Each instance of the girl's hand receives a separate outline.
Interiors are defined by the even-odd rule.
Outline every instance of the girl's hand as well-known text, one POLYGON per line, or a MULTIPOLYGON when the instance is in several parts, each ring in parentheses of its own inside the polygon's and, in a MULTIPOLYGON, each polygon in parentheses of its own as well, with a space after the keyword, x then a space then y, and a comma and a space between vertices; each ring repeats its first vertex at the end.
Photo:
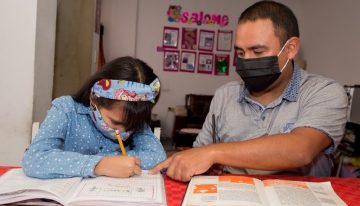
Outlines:
POLYGON ((141 174, 140 161, 141 160, 135 157, 125 156, 107 156, 102 158, 96 166, 94 171, 95 175, 99 176, 120 177, 128 177, 132 176, 136 174, 141 174))

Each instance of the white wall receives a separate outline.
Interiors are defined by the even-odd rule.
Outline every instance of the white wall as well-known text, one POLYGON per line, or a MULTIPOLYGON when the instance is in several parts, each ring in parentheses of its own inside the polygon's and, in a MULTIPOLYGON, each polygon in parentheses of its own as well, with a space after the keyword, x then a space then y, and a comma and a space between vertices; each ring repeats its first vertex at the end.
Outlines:
POLYGON ((137 10, 138 0, 103 0, 101 4, 101 21, 104 25, 104 34, 103 38, 105 59, 108 61, 120 56, 135 56, 135 46, 137 14, 137 10))
MULTIPOLYGON (((174 118, 172 113, 168 113, 168 107, 173 107, 176 105, 184 105, 185 101, 185 95, 189 93, 202 94, 214 94, 215 89, 227 82, 238 78, 232 66, 228 76, 218 76, 203 74, 180 72, 163 72, 163 52, 156 52, 157 46, 162 46, 163 26, 188 27, 207 29, 217 31, 218 29, 229 30, 234 30, 240 10, 246 7, 252 1, 242 1, 242 4, 235 0, 231 1, 218 1, 214 0, 200 1, 175 1, 167 2, 162 0, 144 1, 139 1, 137 33, 136 44, 136 56, 151 65, 162 82, 161 98, 154 108, 153 112, 158 114, 162 124, 164 134, 170 137, 174 118), (218 25, 206 25, 200 27, 196 25, 189 25, 178 23, 172 23, 168 22, 166 13, 169 5, 181 5, 183 10, 191 12, 196 12, 203 11, 207 13, 229 15, 229 24, 221 29, 218 25)), ((232 64, 232 54, 230 61, 232 64)), ((178 43, 181 44, 181 38, 178 43)))
MULTIPOLYGON (((168 26, 184 27, 188 25, 167 22, 166 13, 169 5, 181 5, 185 11, 202 11, 212 13, 227 14, 230 18, 230 23, 225 29, 235 29, 237 18, 244 9, 256 1, 252 0, 241 1, 233 0, 224 0, 220 1, 214 0, 199 1, 187 0, 174 0, 170 1, 158 0, 149 1, 145 0, 132 1, 126 0, 119 1, 109 0, 104 0, 105 9, 111 8, 111 12, 101 11, 106 22, 111 19, 112 24, 107 26, 106 33, 112 36, 111 40, 105 38, 105 55, 109 59, 126 54, 132 54, 135 50, 135 55, 152 66, 161 79, 162 85, 162 95, 153 112, 159 114, 165 135, 169 136, 172 128, 173 114, 168 112, 168 107, 184 104, 184 97, 186 93, 213 94, 216 88, 229 81, 239 79, 232 66, 229 77, 222 77, 200 74, 164 72, 162 64, 163 52, 156 52, 156 47, 161 46, 163 27, 168 26), (133 24, 137 25, 136 30, 128 27, 133 24), (136 34, 136 43, 132 39, 136 34), (137 18, 132 14, 137 12, 137 18), (122 33, 122 35, 113 35, 122 33)), ((298 56, 306 61, 308 71, 332 78, 343 84, 360 84, 360 62, 359 42, 360 30, 359 24, 360 14, 358 10, 360 6, 360 1, 354 0, 339 1, 335 0, 320 0, 316 1, 308 0, 299 1, 281 0, 281 2, 290 7, 298 18, 302 45, 298 56)), ((200 26, 205 29, 217 30, 218 26, 200 26)), ((192 25, 189 27, 198 27, 192 25)), ((233 58, 231 54, 231 63, 233 58)))
MULTIPOLYGON (((158 0, 140 0, 136 1, 126 0, 119 1, 113 0, 104 0, 102 3, 102 21, 105 26, 104 45, 105 55, 107 60, 128 54, 132 54, 148 63, 153 68, 160 79, 162 84, 162 92, 160 100, 154 108, 153 113, 158 114, 162 124, 163 134, 170 137, 172 129, 174 117, 173 113, 168 111, 168 107, 173 107, 177 105, 184 105, 185 101, 185 94, 191 93, 200 94, 213 94, 216 89, 227 82, 239 79, 232 65, 229 76, 218 76, 203 74, 176 72, 163 72, 163 53, 155 51, 157 47, 162 45, 163 26, 188 27, 194 27, 200 29, 207 29, 215 31, 219 29, 235 31, 237 20, 241 12, 247 7, 257 1, 251 0, 242 1, 234 0, 225 0, 221 1, 213 0, 200 1, 186 0, 174 0, 170 1, 158 0), (229 15, 230 23, 225 27, 220 27, 217 25, 203 25, 200 27, 196 25, 189 25, 177 23, 168 23, 166 13, 169 5, 181 5, 185 11, 196 12, 203 11, 207 13, 229 15), (130 25, 138 25, 135 29, 130 25), (132 38, 136 36, 136 43, 132 38)), ((298 2, 290 1, 285 1, 297 13, 301 13, 301 7, 298 2)), ((231 51, 230 57, 231 66, 233 59, 233 54, 231 51)))
POLYGON ((0 23, 1 27, 0 38, 1 43, 0 52, 0 60, 1 64, 0 75, 2 79, 0 82, 0 88, 2 88, 0 114, 0 165, 11 165, 18 164, 21 159, 21 155, 29 142, 33 109, 34 81, 35 41, 37 1, 33 0, 24 1, 18 0, 4 0, 0 2, 0 23))
POLYGON ((33 117, 34 121, 38 122, 42 122, 46 115, 47 111, 51 105, 53 84, 54 68, 55 43, 56 29, 57 0, 38 0, 37 9, 36 37, 35 44, 35 60, 34 103, 34 108, 33 117))
POLYGON ((360 6, 360 1, 356 0, 346 0, 342 1, 332 0, 322 0, 318 1, 308 0, 302 1, 304 9, 302 37, 302 41, 304 53, 304 57, 308 63, 308 71, 319 74, 335 79, 341 83, 350 85, 355 84, 360 84, 360 54, 359 50, 360 46, 360 14, 359 10, 360 6))
MULTIPOLYGON (((2 79, 0 82, 0 88, 2 88, 0 112, 0 165, 20 165, 23 153, 30 141, 31 135, 31 127, 33 120, 34 102, 35 100, 34 95, 39 94, 38 98, 39 107, 44 106, 43 102, 47 101, 52 96, 48 96, 52 86, 49 82, 47 74, 49 75, 53 69, 52 61, 53 57, 50 42, 54 38, 43 33, 49 28, 53 28, 54 21, 45 22, 46 20, 39 22, 40 28, 37 30, 37 12, 41 10, 41 13, 48 13, 56 8, 56 0, 50 2, 43 0, 2 0, 0 3, 0 63, 1 61, 0 75, 2 79), (41 78, 37 79, 41 86, 37 92, 34 92, 35 83, 34 85, 35 73, 40 74, 41 78), (35 58, 35 54, 43 55, 43 58, 35 58), (45 9, 43 6, 49 6, 45 9), (37 39, 36 35, 40 35, 37 39)), ((45 15, 47 19, 55 14, 50 15, 45 15)), ((36 112, 46 108, 37 108, 36 112)))
MULTIPOLYGON (((234 42, 236 25, 241 12, 256 1, 252 0, 221 0, 223 1, 213 0, 200 1, 186 0, 169 1, 157 0, 148 1, 146 0, 139 0, 138 20, 136 38, 136 56, 151 65, 160 78, 162 85, 162 91, 160 100, 154 108, 153 113, 158 113, 166 136, 170 136, 172 131, 174 117, 173 114, 168 112, 168 107, 172 107, 176 105, 184 105, 185 101, 185 95, 189 93, 202 94, 214 94, 215 90, 225 83, 235 80, 241 80, 235 71, 235 67, 231 65, 233 61, 233 50, 230 54, 230 64, 231 64, 229 76, 218 76, 203 74, 176 72, 163 72, 163 52, 156 52, 156 47, 161 46, 162 42, 163 26, 188 27, 192 27, 200 29, 207 29, 217 31, 218 29, 229 30, 233 30, 233 44, 234 42), (166 13, 169 5, 181 5, 183 9, 192 12, 196 12, 203 11, 207 13, 228 15, 230 20, 226 27, 222 27, 215 25, 203 25, 201 26, 176 23, 168 23, 166 13)), ((301 13, 301 6, 299 2, 289 1, 283 1, 297 13, 301 13)), ((213 53, 225 53, 223 52, 217 52, 214 48, 213 53)))

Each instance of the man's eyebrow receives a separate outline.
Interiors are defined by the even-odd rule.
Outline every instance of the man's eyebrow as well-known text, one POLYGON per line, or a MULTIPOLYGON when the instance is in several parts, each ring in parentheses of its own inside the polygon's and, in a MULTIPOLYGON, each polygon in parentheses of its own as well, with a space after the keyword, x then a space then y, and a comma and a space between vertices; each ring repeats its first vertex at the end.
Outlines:
POLYGON ((238 47, 235 45, 234 44, 234 49, 237 50, 244 50, 242 48, 238 47))
POLYGON ((264 45, 256 45, 252 46, 249 48, 250 50, 263 49, 267 49, 268 47, 264 45))
MULTIPOLYGON (((249 50, 262 49, 267 49, 268 47, 264 45, 253 45, 255 46, 251 46, 249 49, 249 50)), ((237 46, 234 46, 234 49, 237 50, 244 50, 244 49, 237 46)))

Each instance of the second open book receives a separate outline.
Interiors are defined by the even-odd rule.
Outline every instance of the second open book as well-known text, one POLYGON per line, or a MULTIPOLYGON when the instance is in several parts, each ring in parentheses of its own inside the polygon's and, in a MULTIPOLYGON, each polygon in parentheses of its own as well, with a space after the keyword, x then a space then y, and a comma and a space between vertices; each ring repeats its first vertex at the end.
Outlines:
POLYGON ((266 206, 297 205, 320 206, 330 205, 333 206, 342 206, 346 205, 336 194, 332 188, 330 182, 322 182, 318 183, 282 180, 271 179, 262 181, 255 178, 240 176, 232 176, 196 176, 192 178, 189 184, 183 201, 182 206, 252 206, 266 206))

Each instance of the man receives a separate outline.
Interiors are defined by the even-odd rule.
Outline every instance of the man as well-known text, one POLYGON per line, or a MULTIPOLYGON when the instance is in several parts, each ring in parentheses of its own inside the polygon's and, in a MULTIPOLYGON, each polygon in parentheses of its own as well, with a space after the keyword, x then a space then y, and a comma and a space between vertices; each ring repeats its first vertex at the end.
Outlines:
POLYGON ((226 165, 224 170, 231 173, 270 174, 287 174, 329 176, 331 171, 332 164, 330 156, 336 148, 342 137, 346 120, 347 97, 343 87, 332 80, 320 76, 309 74, 294 63, 293 59, 299 50, 300 44, 298 25, 295 15, 288 7, 277 2, 261 1, 251 6, 242 13, 237 24, 235 47, 238 56, 236 70, 244 82, 230 82, 217 90, 211 104, 210 110, 202 129, 193 145, 196 148, 177 153, 153 168, 152 173, 167 167, 167 175, 177 180, 188 181, 191 176, 204 173, 214 164, 226 165), (213 144, 212 135, 215 135, 217 144, 213 144), (215 134, 211 132, 215 126, 215 134), (214 114, 215 121, 211 120, 214 114))

